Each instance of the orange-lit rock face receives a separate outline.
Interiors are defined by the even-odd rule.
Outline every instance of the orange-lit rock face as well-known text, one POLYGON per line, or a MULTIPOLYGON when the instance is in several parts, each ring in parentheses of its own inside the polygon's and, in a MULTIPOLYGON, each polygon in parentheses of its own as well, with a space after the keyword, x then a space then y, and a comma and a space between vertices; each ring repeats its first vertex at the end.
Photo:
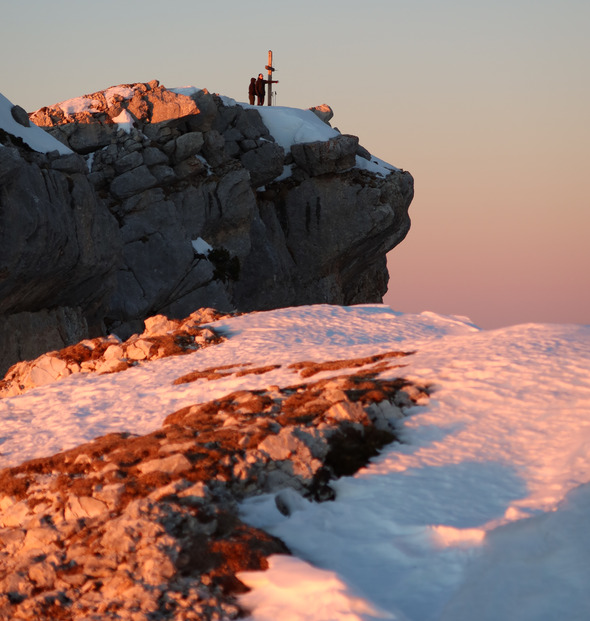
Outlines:
POLYGON ((30 120, 40 127, 50 127, 73 123, 78 124, 89 124, 96 123, 113 124, 115 120, 125 109, 132 115, 134 121, 149 123, 158 123, 198 114, 200 110, 194 100, 189 96, 171 91, 160 85, 155 79, 153 82, 121 85, 53 105, 41 108, 30 115, 30 120))

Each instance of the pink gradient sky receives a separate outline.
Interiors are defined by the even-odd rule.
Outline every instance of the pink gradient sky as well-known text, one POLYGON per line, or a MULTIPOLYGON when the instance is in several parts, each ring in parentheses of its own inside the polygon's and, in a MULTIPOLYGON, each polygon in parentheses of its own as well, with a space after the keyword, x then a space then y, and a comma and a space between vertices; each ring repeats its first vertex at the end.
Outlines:
POLYGON ((389 254, 390 289, 384 301, 397 310, 415 312, 426 310, 467 316, 484 328, 525 322, 590 323, 590 174, 590 83, 588 79, 590 4, 587 0, 434 0, 300 1, 293 3, 265 0, 202 3, 191 0, 135 0, 82 3, 76 0, 26 1, 4 5, 0 22, 0 52, 3 58, 0 91, 10 100, 30 110, 120 83, 157 79, 168 87, 192 84, 245 101, 248 79, 264 69, 269 48, 275 53, 277 104, 303 108, 327 102, 334 110, 333 126, 356 135, 373 154, 414 174, 416 193, 411 209, 412 228, 406 240, 389 254))

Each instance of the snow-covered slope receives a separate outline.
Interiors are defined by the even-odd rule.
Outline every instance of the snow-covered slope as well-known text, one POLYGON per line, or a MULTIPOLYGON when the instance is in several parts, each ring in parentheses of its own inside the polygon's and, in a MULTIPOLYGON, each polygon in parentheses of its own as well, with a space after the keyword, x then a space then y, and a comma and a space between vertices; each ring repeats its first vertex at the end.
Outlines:
MULTIPOLYGON (((447 619, 457 621, 490 620, 588 619, 590 614, 590 547, 586 533, 590 487, 590 326, 530 324, 484 332, 463 318, 431 314, 405 315, 378 304, 352 307, 310 306, 225 318, 211 325, 228 336, 225 342, 189 355, 150 362, 114 375, 78 375, 0 402, 2 464, 9 465, 75 445, 98 435, 117 430, 143 434, 159 427, 166 416, 186 405, 208 401, 242 388, 287 387, 302 381, 286 364, 303 360, 326 361, 400 350, 416 352, 402 360, 403 366, 385 373, 436 385, 429 402, 413 408, 400 429, 404 443, 393 445, 354 477, 336 482, 337 500, 316 505, 292 496, 290 516, 278 512, 274 497, 261 496, 243 503, 245 519, 281 537, 299 558, 272 557, 269 571, 244 574, 241 578, 254 589, 242 598, 256 620, 408 619, 412 621, 447 619), (174 385, 174 379, 195 369, 244 364, 282 365, 259 375, 225 375, 217 379, 174 385)), ((321 376, 338 375, 337 369, 321 376)))
POLYGON ((25 127, 14 120, 11 113, 13 105, 4 95, 0 94, 0 128, 8 133, 21 139, 30 147, 34 150, 39 152, 46 153, 53 151, 57 151, 61 154, 69 154, 73 152, 70 149, 48 134, 42 129, 31 123, 29 127, 25 127))

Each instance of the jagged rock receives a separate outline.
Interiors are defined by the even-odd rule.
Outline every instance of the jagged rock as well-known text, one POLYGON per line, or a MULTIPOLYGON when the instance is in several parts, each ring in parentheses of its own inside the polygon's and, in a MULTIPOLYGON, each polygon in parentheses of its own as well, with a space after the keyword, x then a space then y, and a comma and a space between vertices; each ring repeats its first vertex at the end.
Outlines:
MULTIPOLYGON (((50 309, 67 308, 80 315, 75 324, 88 336, 116 332, 122 339, 139 330, 144 318, 160 312, 179 319, 201 305, 245 311, 311 303, 349 304, 380 301, 387 288, 386 252, 402 240, 409 228, 408 207, 413 197, 413 181, 410 174, 395 170, 383 178, 354 167, 357 155, 371 159, 354 136, 342 135, 325 142, 294 145, 288 154, 274 141, 257 110, 234 105, 204 90, 171 91, 156 82, 125 84, 84 96, 76 106, 67 102, 38 110, 29 117, 76 152, 65 156, 37 154, 13 145, 0 149, 0 312, 18 336, 18 345, 0 322, 0 373, 12 363, 77 341, 55 321, 62 343, 36 349, 37 335, 26 335, 31 322, 23 312, 45 318, 50 309), (191 243, 201 237, 215 250, 206 257, 197 255, 191 243), (134 128, 117 124, 126 113, 134 128)), ((313 109, 326 123, 333 111, 324 104, 313 109)))
POLYGON ((258 449, 268 455, 268 457, 274 461, 281 461, 286 460, 300 453, 305 453, 304 458, 309 458, 311 455, 308 448, 294 433, 292 429, 283 429, 277 434, 268 436, 258 445, 258 449))
POLYGON ((326 141, 321 141, 309 143, 299 143, 292 146, 291 153, 296 164, 312 176, 338 173, 346 171, 355 165, 358 145, 358 138, 350 135, 341 135, 326 141))
MULTIPOLYGON (((65 139, 64 141, 71 149, 80 154, 87 154, 109 145, 116 135, 117 127, 111 124, 105 124, 98 122, 83 124, 75 124, 63 126, 59 128, 65 139), (72 127, 72 131, 68 130, 72 127)), ((55 137, 59 139, 60 133, 52 133, 55 137)))
MULTIPOLYGON (((150 123, 156 123, 165 122, 176 119, 198 114, 199 110, 194 100, 185 95, 177 94, 167 90, 163 87, 157 87, 150 93, 148 105, 151 107, 151 112, 150 123)), ((141 121, 141 116, 135 115, 141 121)), ((130 111, 133 112, 133 109, 130 105, 130 111)))
POLYGON ((124 343, 114 335, 83 340, 77 344, 43 355, 31 361, 21 361, 12 366, 0 382, 0 398, 21 394, 35 387, 57 381, 72 374, 92 372, 101 373, 120 372, 139 362, 187 353, 221 342, 221 337, 209 328, 202 328, 199 324, 208 322, 223 315, 211 309, 202 309, 181 321, 171 321, 160 315, 146 319, 144 333, 133 335, 124 343))
POLYGON ((338 421, 347 421, 353 423, 359 424, 363 426, 367 424, 367 415, 363 407, 358 403, 354 403, 347 400, 342 400, 333 404, 325 413, 326 418, 338 421))
POLYGON ((259 147, 252 149, 241 155, 240 160, 243 165, 250 173, 252 187, 258 187, 271 182, 283 172, 284 160, 284 149, 275 143, 266 142, 259 147))
POLYGON ((204 143, 204 140, 202 132, 189 132, 178 137, 175 142, 175 146, 173 154, 173 158, 177 163, 182 161, 189 157, 199 153, 204 143))
POLYGON ((144 335, 155 336, 166 334, 179 328, 180 321, 176 320, 169 320, 165 315, 157 315, 147 318, 145 321, 145 326, 144 335))
POLYGON ((38 386, 53 382, 63 376, 70 374, 66 362, 59 358, 49 355, 45 355, 38 359, 30 370, 28 378, 25 378, 24 383, 28 383, 35 386, 38 386))

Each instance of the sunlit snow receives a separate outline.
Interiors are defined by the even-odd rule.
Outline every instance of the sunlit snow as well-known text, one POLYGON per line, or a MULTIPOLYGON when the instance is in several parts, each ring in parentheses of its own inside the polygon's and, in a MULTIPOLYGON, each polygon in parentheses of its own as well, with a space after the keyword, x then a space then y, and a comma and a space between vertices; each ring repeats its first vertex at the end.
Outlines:
POLYGON ((120 130, 121 129, 129 134, 134 126, 135 122, 134 117, 124 108, 120 114, 112 119, 114 123, 118 125, 120 130))
POLYGON ((590 539, 586 534, 590 502, 590 326, 529 324, 488 331, 480 330, 464 318, 424 313, 416 315, 398 313, 383 305, 344 307, 320 305, 256 313, 224 319, 212 325, 229 336, 224 342, 189 355, 154 361, 114 375, 78 375, 0 402, 0 458, 4 466, 73 446, 103 433, 126 430, 140 435, 156 429, 167 415, 185 405, 209 400, 242 388, 292 385, 302 381, 286 364, 298 361, 349 358, 400 349, 417 352, 403 359, 405 366, 386 373, 434 383, 435 389, 428 404, 413 407, 399 429, 404 443, 392 445, 357 475, 336 481, 337 501, 316 504, 300 498, 289 518, 278 511, 272 494, 251 499, 242 504, 243 518, 281 537, 298 558, 272 557, 269 571, 242 574, 241 578, 254 589, 242 597, 254 620, 311 621, 398 619, 414 621, 583 620, 590 618, 590 539), (227 376, 217 380, 173 385, 173 379, 196 369, 245 362, 283 365, 263 375, 227 376))

